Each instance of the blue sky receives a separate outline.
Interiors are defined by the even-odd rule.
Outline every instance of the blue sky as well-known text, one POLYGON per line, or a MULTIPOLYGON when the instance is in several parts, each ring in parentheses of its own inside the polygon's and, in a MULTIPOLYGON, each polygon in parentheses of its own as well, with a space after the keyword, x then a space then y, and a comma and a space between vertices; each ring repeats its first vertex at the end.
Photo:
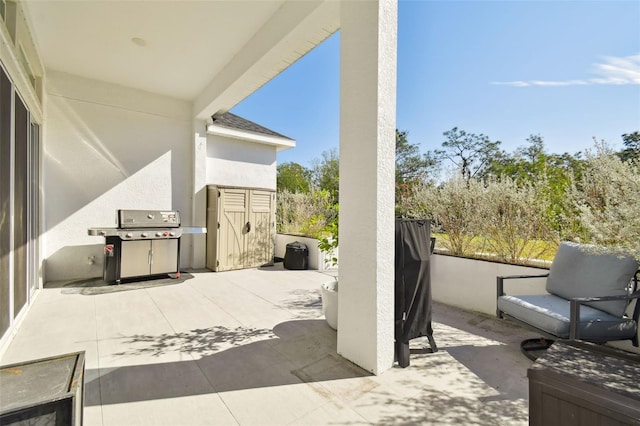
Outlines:
MULTIPOLYGON (((423 151, 439 148, 444 140, 442 133, 455 127, 474 133, 482 133, 502 142, 501 148, 509 152, 525 144, 529 134, 541 134, 548 151, 574 153, 593 147, 593 138, 603 139, 616 148, 622 147, 621 134, 640 130, 640 0, 612 1, 490 1, 400 0, 398 8, 398 62, 397 129, 409 131, 409 141, 420 146, 423 151)), ((278 154, 278 163, 293 161, 308 166, 325 151, 339 146, 339 52, 340 36, 338 32, 234 108, 233 112, 297 140, 297 147, 278 154)))

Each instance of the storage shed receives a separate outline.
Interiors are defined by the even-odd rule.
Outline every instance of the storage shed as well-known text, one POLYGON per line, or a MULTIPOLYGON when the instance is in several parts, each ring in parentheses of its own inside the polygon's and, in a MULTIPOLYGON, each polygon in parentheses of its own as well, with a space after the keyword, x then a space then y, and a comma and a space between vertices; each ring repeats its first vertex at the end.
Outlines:
POLYGON ((207 128, 207 171, 206 222, 208 231, 206 245, 206 267, 214 271, 222 271, 255 267, 273 263, 275 238, 275 219, 276 201, 275 196, 277 171, 276 156, 278 151, 295 146, 295 141, 278 133, 229 112, 212 117, 212 122, 207 128))

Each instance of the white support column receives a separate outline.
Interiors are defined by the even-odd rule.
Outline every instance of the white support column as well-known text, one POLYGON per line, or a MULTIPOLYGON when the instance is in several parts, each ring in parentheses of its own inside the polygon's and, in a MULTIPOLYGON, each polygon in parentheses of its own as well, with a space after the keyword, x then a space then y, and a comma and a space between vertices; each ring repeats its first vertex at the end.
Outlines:
MULTIPOLYGON (((202 227, 206 227, 206 203, 207 155, 207 141, 206 122, 203 120, 194 119, 193 124, 193 197, 193 201, 192 226, 202 227)), ((192 268, 204 268, 206 263, 206 234, 193 234, 192 257, 192 268)))
POLYGON ((376 0, 372 1, 343 1, 341 8, 341 85, 340 140, 340 253, 338 353, 367 370, 378 374, 392 366, 394 353, 394 211, 397 16, 397 0, 376 0))

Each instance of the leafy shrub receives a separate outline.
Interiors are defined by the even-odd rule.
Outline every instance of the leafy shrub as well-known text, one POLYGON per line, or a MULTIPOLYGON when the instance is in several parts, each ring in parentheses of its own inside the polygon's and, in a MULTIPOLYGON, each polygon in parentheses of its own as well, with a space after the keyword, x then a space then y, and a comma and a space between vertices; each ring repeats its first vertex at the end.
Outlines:
POLYGON ((528 258, 537 258, 557 246, 557 236, 547 220, 548 201, 542 188, 543 183, 518 185, 513 179, 507 178, 490 180, 485 184, 475 179, 468 180, 454 175, 439 187, 425 185, 402 200, 396 211, 403 217, 416 218, 428 218, 432 220, 434 232, 442 232, 447 237, 438 239, 438 248, 444 248, 454 255, 469 256, 483 256, 489 254, 493 257, 512 263, 522 263, 528 258))
POLYGON ((328 226, 325 230, 328 235, 325 235, 320 238, 318 243, 318 247, 321 252, 325 254, 325 258, 328 262, 330 267, 336 267, 338 264, 338 260, 337 253, 339 242, 338 227, 338 223, 339 222, 335 221, 328 225, 328 226))
POLYGON ((473 238, 478 235, 479 229, 478 214, 479 206, 478 204, 483 188, 481 183, 475 180, 466 180, 459 176, 453 176, 445 182, 442 186, 424 185, 418 188, 402 199, 402 203, 398 207, 397 212, 400 216, 410 218, 430 218, 433 223, 433 229, 447 234, 448 238, 442 241, 443 246, 455 255, 462 255, 467 254, 473 238))
MULTIPOLYGON (((483 181, 473 178, 465 179, 456 173, 439 186, 425 183, 412 186, 411 190, 397 193, 396 215, 400 217, 432 219, 432 232, 443 233, 438 239, 438 250, 443 248, 455 255, 476 257, 488 255, 510 263, 529 263, 528 259, 552 257, 560 239, 570 239, 631 251, 640 260, 640 210, 637 206, 640 195, 640 159, 627 157, 623 160, 603 143, 596 143, 595 151, 586 154, 586 160, 575 160, 575 167, 552 178, 542 166, 534 178, 502 177, 483 181), (574 172, 578 175, 568 185, 565 178, 574 172)), ((313 190, 308 194, 293 194, 286 191, 278 192, 278 232, 300 234, 320 239, 319 248, 337 261, 332 254, 338 243, 338 205, 328 190, 313 190)))
POLYGON ((572 185, 569 195, 576 208, 578 219, 585 231, 584 236, 585 242, 608 247, 614 247, 635 253, 636 258, 640 259, 640 210, 637 205, 640 198, 640 163, 636 158, 624 162, 611 150, 604 143, 596 144, 595 151, 587 153, 587 166, 583 172, 581 178, 572 185))
POLYGON ((501 179, 493 179, 489 181, 483 191, 478 205, 479 231, 483 238, 485 247, 484 251, 494 254, 501 260, 511 263, 526 263, 528 259, 538 259, 550 249, 557 246, 557 237, 547 218, 546 213, 549 209, 549 202, 544 191, 544 182, 526 183, 519 185, 513 179, 505 177, 501 179), (535 240, 538 244, 530 244, 535 240))
POLYGON ((277 232, 287 234, 302 235, 314 238, 320 238, 326 234, 332 223, 337 223, 338 208, 328 191, 322 190, 313 190, 309 193, 293 193, 286 191, 278 192, 277 197, 277 205, 276 218, 277 232))

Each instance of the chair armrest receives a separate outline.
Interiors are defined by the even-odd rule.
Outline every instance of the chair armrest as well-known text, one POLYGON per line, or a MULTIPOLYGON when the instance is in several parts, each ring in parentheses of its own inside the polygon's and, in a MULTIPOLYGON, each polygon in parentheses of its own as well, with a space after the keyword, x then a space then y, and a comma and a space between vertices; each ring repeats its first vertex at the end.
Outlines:
POLYGON ((588 302, 610 301, 615 300, 623 300, 627 299, 631 300, 633 299, 640 298, 640 291, 636 291, 635 293, 623 295, 613 296, 603 296, 585 297, 573 298, 568 300, 573 301, 580 304, 588 302))
POLYGON ((497 276, 497 297, 504 295, 504 280, 511 279, 518 279, 537 278, 541 278, 548 277, 549 273, 544 274, 536 275, 517 275, 501 276, 497 276))
POLYGON ((539 278, 548 277, 549 273, 548 272, 544 274, 534 275, 518 275, 498 276, 497 278, 502 280, 507 279, 512 279, 533 278, 539 278))
MULTIPOLYGON (((549 277, 549 272, 544 274, 534 275, 517 275, 501 276, 497 276, 496 282, 497 286, 496 289, 497 297, 496 299, 504 295, 504 280, 511 279, 519 279, 536 278, 540 278, 549 277)), ((499 318, 503 318, 502 312, 496 308, 496 316, 499 318)))
MULTIPOLYGON (((614 296, 586 297, 575 298, 569 299, 570 305, 570 340, 575 340, 579 339, 579 329, 580 305, 587 302, 609 301, 614 300, 627 300, 640 299, 640 290, 633 293, 624 295, 614 296)), ((637 320, 634 314, 634 320, 637 320)))

